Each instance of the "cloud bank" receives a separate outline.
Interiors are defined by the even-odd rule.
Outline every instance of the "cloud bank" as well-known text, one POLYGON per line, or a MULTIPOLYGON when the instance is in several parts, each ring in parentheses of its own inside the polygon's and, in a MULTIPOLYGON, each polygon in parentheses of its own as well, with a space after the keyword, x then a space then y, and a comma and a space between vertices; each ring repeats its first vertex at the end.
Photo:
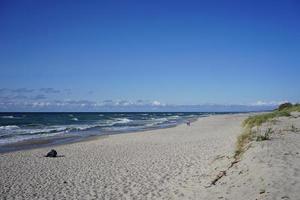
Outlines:
POLYGON ((134 101, 124 100, 111 100, 111 99, 100 101, 87 100, 83 99, 77 100, 71 100, 69 99, 65 100, 49 98, 52 97, 57 97, 66 94, 70 94, 71 90, 67 89, 63 90, 58 90, 54 88, 46 88, 34 89, 22 88, 14 89, 0 88, 0 112, 24 112, 29 111, 52 112, 50 111, 59 112, 232 112, 255 111, 271 110, 277 107, 278 105, 288 101, 258 101, 253 103, 247 104, 226 105, 216 104, 183 105, 175 105, 163 103, 157 100, 138 100, 134 101))

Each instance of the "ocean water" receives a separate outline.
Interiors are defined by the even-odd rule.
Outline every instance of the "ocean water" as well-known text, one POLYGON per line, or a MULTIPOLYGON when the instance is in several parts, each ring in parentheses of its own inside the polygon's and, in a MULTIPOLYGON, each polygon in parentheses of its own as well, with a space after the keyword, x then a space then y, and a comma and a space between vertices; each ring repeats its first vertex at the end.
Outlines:
POLYGON ((36 140, 47 140, 53 143, 60 141, 70 141, 85 138, 89 136, 113 134, 145 130, 172 127, 190 120, 195 120, 196 118, 205 116, 213 113, 150 113, 96 113, 91 113, 0 113, 0 151, 6 146, 13 144, 15 148, 19 144, 36 140))

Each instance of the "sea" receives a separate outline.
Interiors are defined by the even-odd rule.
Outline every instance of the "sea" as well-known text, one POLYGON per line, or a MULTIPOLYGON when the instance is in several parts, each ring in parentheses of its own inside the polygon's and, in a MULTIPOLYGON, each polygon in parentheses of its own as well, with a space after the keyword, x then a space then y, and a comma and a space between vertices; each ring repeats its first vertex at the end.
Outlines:
POLYGON ((200 117, 208 116, 217 113, 189 112, 167 112, 123 113, 98 113, 94 112, 90 113, 60 113, 50 112, 44 113, 38 112, 24 113, 0 113, 0 152, 3 152, 48 145, 79 141, 89 137, 124 133, 172 127, 188 121, 193 121, 200 117))

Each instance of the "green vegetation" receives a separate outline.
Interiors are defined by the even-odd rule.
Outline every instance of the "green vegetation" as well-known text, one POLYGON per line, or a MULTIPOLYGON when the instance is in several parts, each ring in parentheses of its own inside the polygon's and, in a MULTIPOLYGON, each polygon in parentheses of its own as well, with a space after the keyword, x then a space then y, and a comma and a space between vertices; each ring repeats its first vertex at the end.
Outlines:
POLYGON ((289 104, 290 103, 280 104, 279 108, 270 113, 260 114, 262 115, 251 116, 246 119, 243 123, 243 126, 252 128, 256 126, 259 126, 264 123, 278 117, 287 117, 291 116, 290 112, 300 112, 300 105, 298 104, 293 105, 291 104, 293 106, 289 106, 289 104), (280 108, 282 109, 279 109, 280 108))
POLYGON ((234 154, 235 159, 238 159, 246 149, 246 145, 251 141, 252 133, 251 129, 249 128, 245 128, 242 134, 238 136, 236 145, 235 156, 234 154))
POLYGON ((297 128, 292 124, 291 126, 291 130, 290 131, 294 132, 298 132, 300 130, 297 128))
POLYGON ((248 117, 243 123, 244 128, 245 127, 249 127, 252 128, 256 126, 259 126, 264 123, 272 119, 279 117, 286 116, 286 117, 290 116, 290 112, 289 112, 285 110, 280 111, 276 110, 270 113, 267 113, 259 115, 253 116, 248 117))
MULTIPOLYGON (((253 128, 258 127, 264 123, 268 121, 271 121, 278 117, 287 117, 291 116, 290 112, 296 112, 294 111, 300 112, 300 104, 296 104, 294 105, 290 103, 285 103, 280 105, 277 109, 269 113, 262 114, 248 117, 243 123, 244 130, 243 132, 237 139, 236 149, 234 157, 238 159, 247 148, 247 144, 255 139, 253 128)), ((264 135, 261 135, 256 137, 256 141, 270 140, 270 136, 273 132, 272 128, 267 129, 267 130, 264 135)))
POLYGON ((289 108, 293 107, 294 106, 290 103, 285 103, 281 104, 278 108, 279 111, 289 108))
POLYGON ((291 107, 286 108, 282 111, 293 112, 300 112, 300 104, 296 104, 291 107))
POLYGON ((273 132, 272 128, 268 128, 265 132, 264 135, 259 135, 256 137, 256 141, 259 141, 270 140, 270 136, 274 131, 273 132))

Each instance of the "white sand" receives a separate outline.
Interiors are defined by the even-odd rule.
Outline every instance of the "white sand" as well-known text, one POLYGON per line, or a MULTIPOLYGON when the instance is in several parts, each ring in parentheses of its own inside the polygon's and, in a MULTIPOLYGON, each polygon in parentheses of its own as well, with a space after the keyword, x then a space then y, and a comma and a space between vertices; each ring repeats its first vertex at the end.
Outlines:
POLYGON ((231 162, 237 136, 241 133, 241 123, 249 114, 239 114, 235 115, 226 115, 201 118, 190 126, 183 125, 173 128, 150 131, 109 136, 94 140, 54 147, 64 157, 48 158, 42 157, 52 148, 44 148, 32 150, 0 154, 0 199, 253 199, 257 198, 261 199, 263 195, 280 199, 286 195, 291 199, 297 199, 298 191, 294 188, 299 186, 299 156, 294 150, 299 150, 299 135, 293 133, 281 142, 278 152, 271 153, 279 144, 272 145, 274 140, 266 141, 266 148, 253 147, 245 154, 245 158, 229 170, 226 176, 219 180, 216 185, 206 188, 211 182, 219 171, 226 168, 231 162), (266 189, 265 193, 259 195, 260 189, 266 189), (289 172, 284 171, 283 167, 290 167, 289 172), (273 171, 273 162, 277 163, 273 171), (273 172, 277 173, 273 179, 273 172), (262 176, 265 181, 260 181, 262 176), (261 166, 254 163, 262 163, 261 166), (279 184, 276 180, 282 180, 279 184), (284 156, 283 152, 289 154, 284 156))
POLYGON ((0 170, 1 199, 5 198, 10 199, 14 198, 39 199, 43 198, 52 199, 163 199, 199 199, 201 194, 200 189, 207 184, 212 177, 208 177, 212 161, 217 155, 230 154, 234 151, 234 144, 237 136, 241 131, 240 124, 246 115, 226 115, 201 118, 190 126, 183 125, 173 128, 110 136, 100 139, 54 147, 64 157, 54 158, 46 158, 42 156, 51 148, 44 148, 20 152, 14 152, 0 155, 0 170))

